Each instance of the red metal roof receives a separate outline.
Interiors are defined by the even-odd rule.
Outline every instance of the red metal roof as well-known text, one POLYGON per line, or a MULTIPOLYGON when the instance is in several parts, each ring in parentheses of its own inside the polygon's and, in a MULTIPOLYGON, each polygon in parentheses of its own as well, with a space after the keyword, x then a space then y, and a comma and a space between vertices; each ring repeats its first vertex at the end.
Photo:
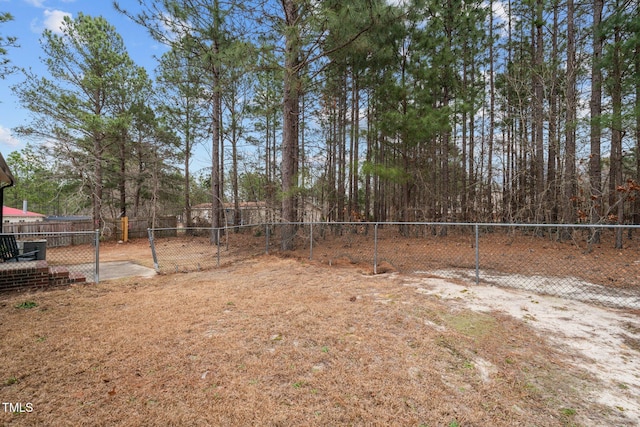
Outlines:
POLYGON ((2 212, 3 216, 20 217, 44 217, 45 215, 28 211, 25 213, 22 209, 18 209, 5 206, 2 207, 2 212))

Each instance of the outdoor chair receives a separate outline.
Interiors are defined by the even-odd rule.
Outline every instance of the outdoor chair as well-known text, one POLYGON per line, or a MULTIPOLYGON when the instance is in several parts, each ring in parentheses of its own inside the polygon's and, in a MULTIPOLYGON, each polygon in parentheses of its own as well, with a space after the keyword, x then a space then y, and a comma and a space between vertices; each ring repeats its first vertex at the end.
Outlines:
POLYGON ((38 250, 31 251, 24 253, 20 254, 15 235, 11 234, 0 234, 0 256, 4 262, 11 262, 30 261, 35 260, 38 252, 38 250))

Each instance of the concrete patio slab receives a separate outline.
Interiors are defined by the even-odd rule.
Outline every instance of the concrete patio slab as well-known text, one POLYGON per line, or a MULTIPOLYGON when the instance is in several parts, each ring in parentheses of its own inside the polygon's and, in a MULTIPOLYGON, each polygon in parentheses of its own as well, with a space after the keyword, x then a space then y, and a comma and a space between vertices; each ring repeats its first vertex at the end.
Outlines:
POLYGON ((130 261, 114 261, 112 262, 100 262, 99 266, 100 282, 107 280, 129 277, 143 277, 147 278, 155 276, 156 272, 154 269, 143 266, 130 261))

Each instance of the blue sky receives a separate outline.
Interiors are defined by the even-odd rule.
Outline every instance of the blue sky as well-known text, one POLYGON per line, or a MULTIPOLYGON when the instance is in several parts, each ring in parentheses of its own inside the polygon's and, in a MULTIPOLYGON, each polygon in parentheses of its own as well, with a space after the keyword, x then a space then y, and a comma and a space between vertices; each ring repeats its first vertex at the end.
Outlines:
MULTIPOLYGON (((12 13, 14 20, 0 25, 0 33, 1 37, 16 36, 20 47, 9 49, 8 57, 13 65, 22 68, 30 68, 38 76, 46 75, 46 70, 41 61, 43 54, 39 40, 44 28, 59 32, 60 24, 65 14, 75 18, 79 12, 92 16, 101 16, 108 20, 123 38, 130 56, 137 64, 146 68, 152 76, 156 63, 153 55, 159 56, 164 48, 150 38, 146 30, 115 10, 112 5, 112 0, 0 0, 0 11, 12 13)), ((10 129, 30 123, 29 111, 23 110, 9 87, 23 80, 24 76, 19 73, 0 80, 0 151, 5 157, 13 151, 21 150, 28 141, 20 140, 10 129)), ((133 1, 122 0, 119 2, 127 8, 138 5, 133 1)))

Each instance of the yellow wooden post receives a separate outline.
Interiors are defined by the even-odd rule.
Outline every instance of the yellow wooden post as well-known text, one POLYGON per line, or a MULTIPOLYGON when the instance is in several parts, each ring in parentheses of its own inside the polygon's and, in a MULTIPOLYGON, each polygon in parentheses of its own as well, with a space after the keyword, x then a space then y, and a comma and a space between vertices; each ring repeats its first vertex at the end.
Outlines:
POLYGON ((128 216, 127 218, 126 216, 121 218, 122 234, 122 240, 123 242, 127 242, 128 240, 128 216))

